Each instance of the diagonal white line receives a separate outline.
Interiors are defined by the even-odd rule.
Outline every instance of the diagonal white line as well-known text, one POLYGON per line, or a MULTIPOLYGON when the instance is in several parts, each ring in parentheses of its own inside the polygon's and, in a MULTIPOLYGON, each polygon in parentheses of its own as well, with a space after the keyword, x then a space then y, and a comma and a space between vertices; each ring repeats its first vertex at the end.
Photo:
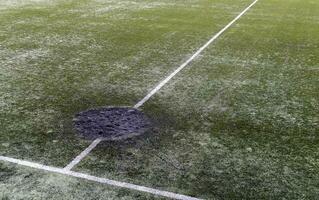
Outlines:
MULTIPOLYGON (((205 44, 201 47, 185 62, 180 66, 172 73, 157 85, 156 87, 134 106, 134 108, 139 108, 164 86, 167 83, 177 74, 190 63, 203 51, 213 42, 229 28, 241 17, 255 4, 259 1, 257 0, 256 0, 252 3, 246 8, 236 17, 217 33, 205 44)), ((94 149, 99 142, 101 142, 101 139, 96 139, 98 140, 93 141, 91 145, 86 149, 69 164, 63 169, 67 170, 70 170, 84 158, 94 149)))
POLYGON ((134 106, 134 108, 138 108, 140 107, 147 101, 156 93, 167 83, 177 74, 190 63, 203 51, 213 42, 221 35, 230 27, 242 16, 255 4, 259 1, 257 0, 256 0, 251 4, 244 10, 235 18, 222 29, 216 34, 205 44, 196 51, 187 61, 182 64, 172 73, 163 80, 152 90, 141 100, 134 106))
POLYGON ((174 199, 183 200, 200 200, 200 199, 180 194, 170 192, 156 189, 148 187, 137 185, 125 182, 122 182, 104 178, 89 175, 89 174, 80 173, 67 170, 60 168, 53 167, 40 164, 32 162, 16 159, 2 156, 0 156, 0 160, 20 165, 29 167, 46 171, 65 175, 83 179, 108 185, 124 188, 143 192, 170 198, 174 199))
MULTIPOLYGON (((64 168, 58 168, 27 161, 1 156, 0 155, 0 160, 17 164, 33 168, 66 175, 79 178, 101 183, 114 186, 145 192, 157 195, 171 198, 175 199, 186 200, 198 200, 200 199, 188 196, 170 192, 155 189, 147 187, 124 182, 117 181, 93 176, 86 174, 70 171, 77 164, 91 152, 102 140, 101 139, 97 139, 92 142, 90 146, 86 149, 64 168)), ((187 61, 182 64, 172 73, 168 76, 162 81, 141 100, 133 108, 139 108, 163 87, 167 83, 177 74, 190 63, 199 55, 213 42, 222 34, 229 28, 255 4, 259 1, 256 0, 251 4, 244 10, 235 18, 216 34, 205 44, 196 51, 187 61)))
POLYGON ((90 145, 73 160, 64 168, 65 171, 69 171, 76 165, 92 151, 102 140, 103 139, 97 138, 99 139, 95 139, 90 145))

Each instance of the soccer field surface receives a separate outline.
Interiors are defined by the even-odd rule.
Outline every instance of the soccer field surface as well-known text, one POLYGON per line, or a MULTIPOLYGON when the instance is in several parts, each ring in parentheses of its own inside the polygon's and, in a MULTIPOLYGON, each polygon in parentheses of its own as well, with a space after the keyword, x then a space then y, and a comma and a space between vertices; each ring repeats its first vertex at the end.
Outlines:
POLYGON ((257 0, 218 0, 0 0, 0 199, 164 199, 168 198, 231 199, 318 199, 319 192, 319 0, 257 0), (142 104, 137 107, 154 121, 154 128, 143 135, 122 141, 92 141, 79 137, 73 127, 73 118, 79 112, 94 108, 115 106, 122 107, 133 107, 189 59, 189 62, 142 104), (72 172, 64 169, 88 147, 93 147, 72 168, 72 172), (104 180, 119 181, 114 184, 104 180), (146 192, 140 186, 146 186, 146 192), (205 48, 198 52, 206 44, 205 48), (215 36, 214 40, 208 43, 215 36))

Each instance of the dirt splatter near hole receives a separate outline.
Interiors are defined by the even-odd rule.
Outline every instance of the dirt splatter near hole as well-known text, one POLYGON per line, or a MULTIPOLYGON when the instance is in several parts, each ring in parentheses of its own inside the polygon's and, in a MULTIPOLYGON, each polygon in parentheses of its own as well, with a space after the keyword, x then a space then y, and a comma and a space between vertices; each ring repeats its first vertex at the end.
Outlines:
POLYGON ((132 108, 118 107, 110 107, 106 108, 93 109, 81 112, 76 115, 73 121, 74 122, 74 126, 78 134, 82 137, 93 140, 98 138, 102 138, 104 140, 120 140, 129 138, 140 135, 144 133, 152 127, 151 120, 144 114, 140 111, 136 109, 132 108))

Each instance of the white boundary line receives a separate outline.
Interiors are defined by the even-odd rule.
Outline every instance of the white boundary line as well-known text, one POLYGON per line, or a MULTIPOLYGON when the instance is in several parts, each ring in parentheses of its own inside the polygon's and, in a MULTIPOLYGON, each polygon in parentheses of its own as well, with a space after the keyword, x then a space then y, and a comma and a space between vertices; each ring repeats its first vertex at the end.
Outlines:
MULTIPOLYGON (((86 174, 70 171, 74 167, 94 149, 103 139, 98 138, 91 143, 89 147, 82 152, 64 168, 58 168, 44 165, 27 161, 20 160, 12 158, 0 156, 0 160, 9 162, 33 168, 66 175, 88 180, 105 184, 125 188, 145 192, 175 199, 188 200, 199 200, 192 197, 174 193, 155 189, 151 188, 118 181, 97 177, 86 174)), ((137 109, 140 107, 162 88, 166 84, 177 74, 196 58, 199 55, 212 43, 229 28, 242 16, 255 4, 260 0, 256 0, 252 3, 236 17, 222 29, 216 34, 205 44, 196 51, 187 61, 182 64, 172 73, 163 80, 141 100, 133 107, 137 109)))
POLYGON ((96 139, 91 143, 89 147, 88 147, 71 162, 64 168, 65 171, 69 171, 76 165, 92 151, 92 150, 103 140, 99 138, 97 139, 96 139))
POLYGON ((138 108, 140 107, 147 101, 156 93, 178 73, 190 63, 204 50, 213 42, 223 33, 230 27, 242 16, 255 4, 259 1, 257 0, 256 0, 252 3, 235 18, 222 29, 216 34, 205 44, 201 47, 185 62, 172 73, 163 80, 152 90, 140 101, 134 106, 134 108, 138 108))
MULTIPOLYGON (((177 74, 190 63, 203 51, 213 42, 229 28, 241 17, 255 4, 260 0, 256 0, 252 3, 246 8, 236 17, 222 29, 216 34, 205 44, 201 47, 185 62, 181 65, 172 73, 168 76, 162 81, 141 100, 133 107, 136 108, 136 109, 140 107, 147 101, 156 93, 167 83, 177 74)), ((70 170, 84 158, 102 141, 99 139, 95 139, 90 146, 86 149, 69 164, 65 167, 65 170, 70 170)))
POLYGON ((143 186, 141 186, 129 183, 117 181, 99 177, 93 176, 86 174, 72 171, 66 170, 63 168, 58 168, 44 165, 32 162, 17 159, 1 156, 0 155, 0 160, 24 166, 42 170, 55 173, 61 174, 74 177, 91 181, 113 186, 129 189, 148 193, 174 199, 185 200, 200 200, 200 199, 180 194, 164 191, 151 188, 143 186))

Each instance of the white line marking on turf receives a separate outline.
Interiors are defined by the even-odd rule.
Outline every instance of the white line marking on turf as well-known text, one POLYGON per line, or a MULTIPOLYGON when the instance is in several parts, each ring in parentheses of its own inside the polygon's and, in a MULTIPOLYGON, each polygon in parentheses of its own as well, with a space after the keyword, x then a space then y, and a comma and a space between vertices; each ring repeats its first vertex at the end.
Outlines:
POLYGON ((92 151, 92 150, 103 140, 99 138, 97 139, 96 139, 82 152, 72 161, 64 168, 65 171, 69 171, 76 165, 92 151))
MULTIPOLYGON (((257 0, 256 0, 252 3, 245 9, 236 17, 222 29, 216 34, 194 54, 171 74, 162 81, 149 93, 141 100, 134 106, 134 108, 138 108, 140 107, 147 101, 156 93, 177 74, 190 63, 204 50, 213 42, 223 33, 230 27, 242 16, 255 4, 259 1, 257 0)), ((89 154, 97 145, 97 144, 101 142, 101 139, 95 139, 97 140, 93 141, 91 145, 86 149, 69 164, 64 168, 66 171, 70 170, 89 154)))
POLYGON ((141 186, 129 183, 117 181, 99 177, 93 176, 87 174, 66 170, 63 168, 58 168, 44 165, 32 162, 17 159, 1 156, 0 155, 0 160, 20 165, 29 167, 46 171, 65 175, 83 179, 108 185, 139 191, 148 193, 165 197, 182 200, 198 200, 200 199, 180 194, 155 189, 143 186, 141 186))
POLYGON ((168 82, 178 73, 190 63, 204 50, 213 42, 223 33, 230 27, 242 16, 255 4, 259 1, 257 0, 256 0, 251 4, 244 10, 235 18, 222 29, 216 34, 205 44, 199 49, 185 62, 176 69, 173 73, 168 76, 163 80, 151 91, 140 101, 134 106, 134 108, 138 108, 140 107, 147 101, 156 93, 168 82))

